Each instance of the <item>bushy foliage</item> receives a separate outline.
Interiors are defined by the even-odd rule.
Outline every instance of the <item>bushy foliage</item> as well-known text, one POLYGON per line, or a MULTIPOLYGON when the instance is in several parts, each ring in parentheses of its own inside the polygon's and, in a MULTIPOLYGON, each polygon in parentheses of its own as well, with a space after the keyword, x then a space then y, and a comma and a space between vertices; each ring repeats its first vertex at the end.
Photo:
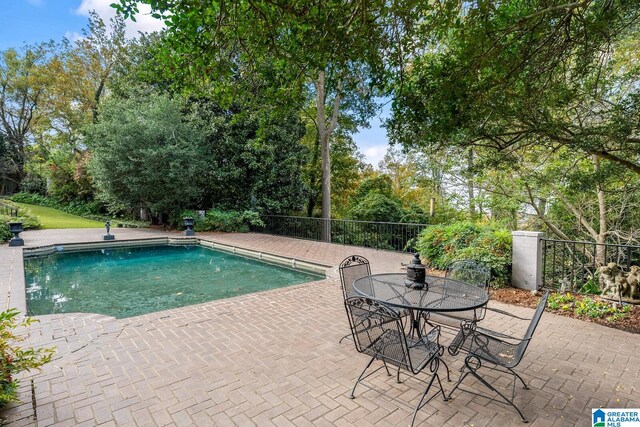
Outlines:
POLYGON ((41 195, 45 195, 47 191, 46 179, 40 175, 32 172, 28 172, 21 182, 20 187, 22 192, 39 194, 41 195))
MULTIPOLYGON (((49 184, 47 190, 47 194, 56 201, 64 205, 72 203, 85 202, 89 202, 93 197, 92 177, 89 175, 88 167, 90 156, 88 152, 71 152, 59 149, 52 152, 47 162, 47 175, 49 179, 49 184)), ((22 191, 27 191, 24 187, 22 191)))
POLYGON ((53 198, 44 196, 40 194, 21 192, 11 196, 11 200, 16 202, 48 207, 58 209, 74 215, 82 216, 86 217, 92 215, 98 215, 104 211, 104 205, 98 201, 84 202, 78 200, 74 200, 68 203, 61 203, 53 198))
POLYGON ((19 327, 24 328, 37 321, 30 318, 26 317, 20 321, 18 320, 19 312, 17 309, 10 309, 0 313, 0 407, 10 402, 18 402, 17 393, 18 380, 15 375, 25 371, 29 371, 40 368, 43 365, 51 361, 55 350, 52 348, 24 348, 19 344, 24 340, 21 336, 16 334, 13 330, 19 327))
POLYGON ((194 184, 202 190, 194 207, 209 208, 213 206, 223 210, 258 210, 263 213, 279 214, 301 211, 307 192, 300 171, 306 158, 306 148, 299 142, 304 133, 304 127, 295 112, 272 117, 266 114, 256 115, 249 106, 235 106, 224 109, 212 101, 200 100, 191 103, 192 119, 205 134, 198 150, 198 156, 204 161, 194 184))
POLYGON ((451 262, 466 259, 473 260, 484 264, 491 268, 492 274, 492 285, 497 286, 504 286, 509 282, 511 271, 511 234, 508 230, 489 225, 481 225, 468 222, 457 222, 447 225, 440 225, 429 227, 422 232, 416 243, 416 247, 429 266, 439 269, 445 269, 451 262))
MULTIPOLYGON (((195 211, 182 211, 182 218, 187 217, 195 218, 195 231, 212 231, 235 232, 248 232, 251 226, 260 227, 264 225, 258 213, 254 211, 224 211, 212 209, 207 211, 204 218, 199 218, 195 211)), ((178 225, 182 226, 181 218, 178 225)))
POLYGON ((356 192, 355 197, 356 200, 361 200, 371 193, 375 193, 383 195, 390 198, 393 197, 393 190, 391 177, 386 174, 379 174, 366 178, 361 182, 359 187, 356 192))
POLYGON ((24 192, 20 192, 12 195, 11 200, 19 203, 23 203, 37 205, 42 206, 53 207, 54 202, 41 194, 24 192))
POLYGON ((357 220, 365 221, 388 222, 398 222, 403 217, 404 213, 403 209, 398 201, 384 194, 377 192, 370 192, 359 201, 349 212, 351 218, 357 220))
POLYGON ((6 223, 6 219, 4 216, 0 216, 0 243, 7 241, 13 237, 12 233, 9 230, 9 228, 6 223))
POLYGON ((9 220, 12 222, 22 222, 24 230, 33 230, 38 229, 42 226, 38 219, 34 216, 27 210, 20 210, 18 217, 13 217, 9 218, 5 217, 5 219, 9 220))
POLYGON ((101 120, 87 129, 86 142, 93 154, 91 166, 97 188, 111 200, 122 202, 131 207, 139 207, 147 209, 158 216, 163 216, 180 210, 189 205, 199 193, 199 188, 193 184, 196 179, 201 159, 196 148, 202 139, 202 132, 184 119, 182 112, 183 105, 181 101, 164 95, 140 94, 127 99, 113 99, 105 102, 101 111, 101 120))

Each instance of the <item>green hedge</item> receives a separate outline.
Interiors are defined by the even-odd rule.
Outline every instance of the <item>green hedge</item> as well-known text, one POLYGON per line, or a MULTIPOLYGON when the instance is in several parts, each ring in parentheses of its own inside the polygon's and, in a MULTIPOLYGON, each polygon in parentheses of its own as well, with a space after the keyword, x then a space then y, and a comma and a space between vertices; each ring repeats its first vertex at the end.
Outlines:
POLYGON ((492 284, 497 287, 504 286, 510 283, 512 250, 511 234, 509 230, 493 225, 482 225, 469 222, 458 222, 447 225, 436 225, 424 230, 418 238, 416 244, 416 248, 429 266, 443 270, 453 261, 467 259, 476 261, 484 264, 491 268, 492 274, 492 284))
POLYGON ((5 221, 4 216, 1 217, 2 222, 0 225, 0 243, 7 241, 13 237, 12 233, 9 230, 8 226, 5 221))
POLYGON ((222 211, 213 209, 206 212, 205 218, 199 218, 195 211, 183 211, 181 217, 177 221, 176 225, 180 228, 184 228, 182 218, 187 217, 191 217, 195 219, 195 231, 212 231, 235 232, 248 232, 251 226, 265 226, 258 213, 254 211, 222 211))
POLYGON ((67 204, 60 203, 52 198, 33 193, 26 193, 22 192, 11 195, 11 200, 16 202, 48 207, 58 209, 71 214, 85 217, 89 215, 99 215, 102 211, 102 204, 97 201, 87 202, 73 201, 67 204))

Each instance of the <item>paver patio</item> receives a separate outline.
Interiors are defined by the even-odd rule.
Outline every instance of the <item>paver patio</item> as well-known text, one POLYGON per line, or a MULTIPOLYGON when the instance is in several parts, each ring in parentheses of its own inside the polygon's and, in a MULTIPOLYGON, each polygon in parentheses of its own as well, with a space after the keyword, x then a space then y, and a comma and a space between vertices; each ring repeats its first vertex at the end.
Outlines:
MULTIPOLYGON (((28 342, 39 345, 55 345, 59 349, 55 360, 35 376, 38 425, 191 425, 286 426, 290 425, 383 426, 408 425, 423 384, 410 378, 401 384, 382 373, 371 378, 369 388, 360 387, 355 400, 347 398, 352 385, 369 358, 356 352, 351 341, 337 342, 349 330, 336 274, 325 280, 119 320, 95 314, 76 314, 40 316, 41 322, 33 326, 28 342)), ((640 408, 640 341, 636 335, 546 312, 519 370, 532 389, 518 389, 516 401, 533 426, 590 425, 592 407, 640 408)), ((409 257, 403 254, 256 234, 198 234, 208 240, 335 265, 348 254, 359 253, 370 259, 374 272, 399 271, 409 257)), ((468 393, 455 393, 452 402, 435 399, 418 414, 417 425, 448 426, 522 425, 517 414, 508 407, 468 393)), ((22 273, 21 251, 0 245, 0 303, 8 305, 22 273)), ((100 239, 98 230, 45 230, 23 233, 27 246, 100 239)), ((6 421, 14 425, 34 425, 34 414, 26 380, 22 387, 24 403, 5 412, 6 421)), ((114 230, 119 239, 175 235, 154 230, 114 230)), ((489 313, 483 324, 503 330, 507 325, 502 317, 489 313)), ((453 380, 457 377, 462 358, 445 355, 445 360, 451 363, 453 380)), ((533 310, 490 303, 523 316, 530 316, 533 310)))

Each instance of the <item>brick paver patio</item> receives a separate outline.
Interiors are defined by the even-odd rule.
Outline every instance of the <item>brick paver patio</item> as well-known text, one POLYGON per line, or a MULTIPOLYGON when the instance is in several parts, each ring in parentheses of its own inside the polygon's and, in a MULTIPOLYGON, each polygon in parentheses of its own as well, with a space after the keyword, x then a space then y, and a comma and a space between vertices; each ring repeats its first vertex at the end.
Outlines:
MULTIPOLYGON (((291 425, 382 426, 408 425, 423 384, 410 378, 400 384, 383 373, 370 378, 369 388, 360 388, 354 401, 347 395, 368 358, 355 352, 352 341, 337 342, 349 330, 338 281, 332 274, 326 280, 120 320, 93 314, 41 315, 39 324, 33 325, 29 343, 55 345, 59 349, 55 360, 35 376, 38 425, 116 425, 287 426, 291 425)), ((532 389, 518 389, 516 401, 533 426, 590 425, 591 407, 640 408, 640 361, 638 336, 581 321, 546 313, 519 369, 532 389)), ((203 239, 335 265, 349 253, 361 253, 371 260, 374 272, 400 271, 400 263, 411 259, 402 254, 255 234, 200 234, 203 239)), ((434 400, 418 414, 417 425, 450 426, 521 425, 518 415, 508 407, 468 393, 455 393, 453 401, 434 400)), ((16 301, 22 269, 20 249, 0 246, 0 301, 3 307, 16 301)), ((100 239, 99 230, 45 230, 23 233, 28 246, 100 239)), ((22 397, 25 402, 6 411, 4 416, 13 426, 36 424, 27 381, 23 381, 22 397)), ((150 230, 115 230, 118 239, 163 236, 169 234, 150 230)), ((487 327, 505 328, 504 319, 490 312, 485 321, 487 327)), ((445 355, 445 360, 452 365, 452 376, 455 381, 462 358, 445 355)), ((491 303, 528 317, 533 310, 491 303)), ((503 387, 509 384, 492 374, 503 387)), ((445 390, 453 384, 444 382, 445 390)))

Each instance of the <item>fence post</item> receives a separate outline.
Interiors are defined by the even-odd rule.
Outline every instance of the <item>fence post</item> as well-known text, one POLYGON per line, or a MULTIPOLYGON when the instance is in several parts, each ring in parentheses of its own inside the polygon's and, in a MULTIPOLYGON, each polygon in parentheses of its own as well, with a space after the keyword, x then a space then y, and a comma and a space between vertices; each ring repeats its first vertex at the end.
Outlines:
POLYGON ((519 231, 512 231, 512 284, 514 287, 531 290, 542 288, 542 240, 545 234, 541 232, 519 231))

